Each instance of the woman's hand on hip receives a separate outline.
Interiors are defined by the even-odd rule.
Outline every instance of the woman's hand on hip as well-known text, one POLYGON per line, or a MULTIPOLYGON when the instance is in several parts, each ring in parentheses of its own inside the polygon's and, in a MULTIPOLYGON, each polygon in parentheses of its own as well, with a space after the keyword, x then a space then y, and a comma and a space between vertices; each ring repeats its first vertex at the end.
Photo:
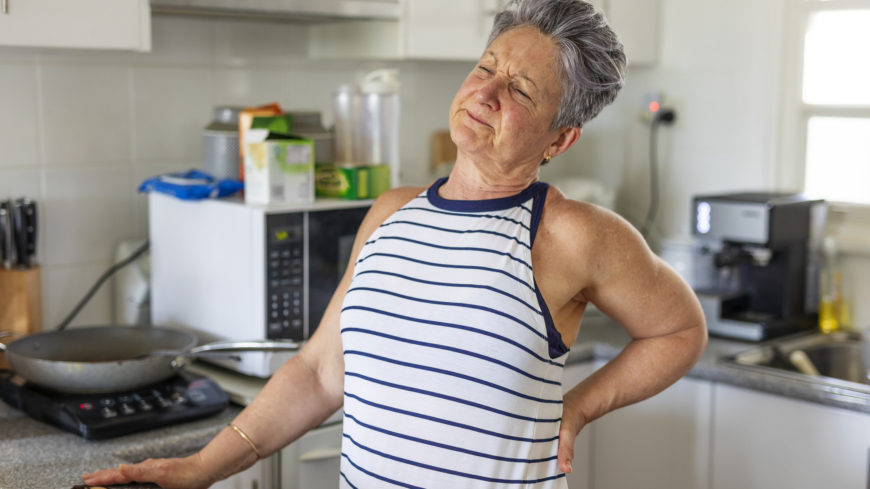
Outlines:
POLYGON ((573 472, 572 463, 574 456, 574 446, 576 437, 587 423, 586 417, 582 411, 573 392, 570 392, 563 397, 563 409, 559 435, 558 456, 558 464, 563 473, 569 473, 573 472))
POLYGON ((141 463, 132 465, 121 465, 116 468, 102 470, 82 476, 84 483, 90 486, 103 486, 107 485, 152 482, 165 489, 205 489, 215 482, 204 473, 198 454, 184 458, 162 459, 148 459, 141 463))

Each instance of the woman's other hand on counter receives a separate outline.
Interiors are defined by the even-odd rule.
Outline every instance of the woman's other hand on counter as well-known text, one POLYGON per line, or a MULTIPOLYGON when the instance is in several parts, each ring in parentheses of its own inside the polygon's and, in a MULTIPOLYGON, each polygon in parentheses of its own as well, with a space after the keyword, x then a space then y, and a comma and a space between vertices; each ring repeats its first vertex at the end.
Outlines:
POLYGON ((122 464, 115 468, 102 470, 82 476, 84 483, 90 486, 98 486, 120 484, 129 484, 135 482, 153 482, 165 489, 205 489, 215 482, 207 477, 202 468, 198 453, 187 458, 159 459, 149 459, 139 464, 129 465, 122 464))

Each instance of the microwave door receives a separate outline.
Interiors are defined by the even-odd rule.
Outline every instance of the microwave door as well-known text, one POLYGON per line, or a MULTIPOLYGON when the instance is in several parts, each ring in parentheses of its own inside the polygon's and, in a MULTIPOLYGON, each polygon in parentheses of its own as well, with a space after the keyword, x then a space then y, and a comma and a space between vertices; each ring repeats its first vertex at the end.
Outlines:
POLYGON ((307 338, 311 336, 317 328, 334 293, 348 266, 356 234, 369 208, 363 207, 309 212, 308 228, 308 300, 309 306, 307 338))

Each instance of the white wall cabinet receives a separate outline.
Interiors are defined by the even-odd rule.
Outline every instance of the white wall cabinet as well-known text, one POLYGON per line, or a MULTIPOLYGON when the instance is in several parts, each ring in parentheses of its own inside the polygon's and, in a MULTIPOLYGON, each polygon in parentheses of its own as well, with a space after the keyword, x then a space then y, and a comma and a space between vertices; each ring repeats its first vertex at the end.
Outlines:
POLYGON ((482 54, 493 25, 495 14, 502 9, 505 2, 497 0, 407 0, 402 22, 404 41, 404 57, 415 59, 441 59, 477 61, 482 54))
MULTIPOLYGON (((309 55, 314 58, 361 59, 414 59, 476 61, 482 55, 496 15, 507 4, 507 0, 403 0, 401 20, 395 21, 372 21, 333 23, 312 25, 309 46, 309 55)), ((624 44, 629 62, 634 66, 652 65, 658 60, 660 0, 591 0, 593 4, 604 13, 624 44)))
POLYGON ((815 489, 819 488, 864 489, 870 486, 868 475, 870 455, 870 416, 863 414, 733 387, 717 384, 715 388, 713 446, 712 489, 815 489))
POLYGON ((614 411, 594 422, 595 427, 592 458, 594 465, 592 486, 596 489, 619 489, 635 487, 649 489, 706 489, 708 484, 708 475, 711 415, 711 383, 688 378, 684 378, 662 392, 643 402, 614 411))
POLYGON ((331 23, 312 25, 310 29, 309 55, 314 58, 453 60, 476 61, 482 54, 492 27, 495 14, 504 6, 506 0, 403 0, 401 18, 395 22, 389 20, 331 23))
POLYGON ((63 48, 112 49, 142 51, 151 51, 151 17, 149 0, 0 0, 0 46, 50 47, 63 48))

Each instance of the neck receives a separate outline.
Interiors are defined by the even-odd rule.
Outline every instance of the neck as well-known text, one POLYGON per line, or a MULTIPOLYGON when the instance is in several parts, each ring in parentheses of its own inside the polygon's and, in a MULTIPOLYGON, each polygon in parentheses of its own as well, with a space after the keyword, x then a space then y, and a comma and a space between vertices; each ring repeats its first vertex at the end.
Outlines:
POLYGON ((520 192, 539 179, 539 162, 520 165, 513 168, 504 168, 496 164, 483 166, 475 164, 475 160, 460 151, 455 164, 446 183, 439 188, 439 195, 443 198, 450 200, 489 200, 513 196, 520 192))

